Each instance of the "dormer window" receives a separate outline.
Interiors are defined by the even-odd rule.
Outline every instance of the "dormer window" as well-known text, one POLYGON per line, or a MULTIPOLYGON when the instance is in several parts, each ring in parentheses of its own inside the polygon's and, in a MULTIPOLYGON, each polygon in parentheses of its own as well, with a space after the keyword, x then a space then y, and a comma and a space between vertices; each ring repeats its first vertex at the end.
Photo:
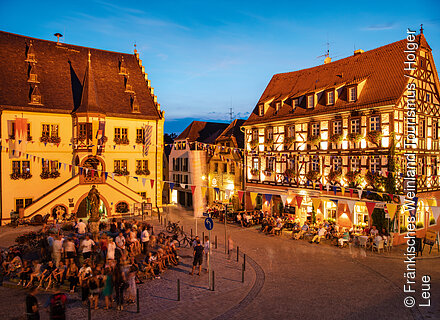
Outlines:
POLYGON ((126 75, 125 80, 125 92, 131 93, 135 93, 134 92, 133 88, 130 82, 129 81, 129 77, 130 76, 126 75))
POLYGON ((122 75, 127 75, 128 73, 127 74, 127 69, 126 69, 123 56, 122 55, 121 61, 119 67, 119 74, 122 75))
POLYGON ((264 106, 265 105, 261 104, 258 106, 259 110, 259 116, 263 116, 264 114, 264 106))
POLYGON ((349 102, 355 102, 357 99, 357 88, 355 87, 349 87, 348 90, 348 94, 349 102))
POLYGON ((307 107, 309 108, 313 108, 314 106, 314 95, 312 94, 310 95, 308 95, 307 98, 307 107))
POLYGON ((31 104, 42 104, 42 100, 40 92, 37 85, 36 84, 32 92, 31 97, 31 104))
POLYGON ((297 109, 295 108, 299 107, 299 99, 297 98, 298 99, 293 99, 293 109, 297 109))
POLYGON ((29 47, 26 56, 26 60, 24 61, 32 63, 36 63, 36 61, 35 54, 33 49, 33 45, 32 40, 29 45, 29 47))
POLYGON ((38 78, 37 76, 35 64, 33 64, 30 69, 29 73, 28 82, 33 83, 38 83, 38 78))
POLYGON ((328 91, 327 94, 327 105, 333 105, 335 101, 334 96, 334 91, 332 90, 333 91, 328 91))

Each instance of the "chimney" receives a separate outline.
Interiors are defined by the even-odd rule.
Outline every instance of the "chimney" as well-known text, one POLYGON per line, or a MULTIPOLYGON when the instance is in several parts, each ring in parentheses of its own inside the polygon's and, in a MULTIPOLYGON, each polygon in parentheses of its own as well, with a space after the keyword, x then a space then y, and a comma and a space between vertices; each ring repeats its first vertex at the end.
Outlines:
POLYGON ((364 50, 360 49, 356 50, 355 49, 354 54, 355 56, 360 54, 364 53, 364 50))

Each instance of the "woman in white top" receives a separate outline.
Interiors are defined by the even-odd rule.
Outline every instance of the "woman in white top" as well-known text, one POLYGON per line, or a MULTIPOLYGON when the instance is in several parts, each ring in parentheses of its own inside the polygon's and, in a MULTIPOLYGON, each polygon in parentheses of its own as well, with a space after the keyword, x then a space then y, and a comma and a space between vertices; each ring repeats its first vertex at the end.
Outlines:
POLYGON ((116 244, 114 242, 112 237, 109 237, 109 240, 107 250, 107 254, 106 259, 109 260, 114 260, 115 258, 115 254, 116 244))

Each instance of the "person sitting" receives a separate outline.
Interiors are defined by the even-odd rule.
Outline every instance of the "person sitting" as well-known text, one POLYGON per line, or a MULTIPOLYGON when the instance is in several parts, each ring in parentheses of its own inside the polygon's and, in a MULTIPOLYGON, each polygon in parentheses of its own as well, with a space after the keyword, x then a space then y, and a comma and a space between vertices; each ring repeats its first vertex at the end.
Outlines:
POLYGON ((33 271, 30 275, 30 279, 27 286, 26 287, 28 288, 32 286, 34 280, 40 281, 40 278, 43 272, 41 262, 40 264, 38 260, 35 260, 32 262, 33 266, 33 271))
POLYGON ((319 244, 321 239, 325 237, 326 230, 324 226, 321 225, 318 231, 318 232, 313 238, 310 242, 311 243, 315 242, 315 240, 317 244, 319 244))
POLYGON ((374 224, 371 230, 370 229, 370 234, 373 238, 380 233, 379 232, 379 231, 375 225, 374 224))
MULTIPOLYGON (((56 267, 55 266, 52 260, 50 260, 47 265, 44 269, 40 278, 40 282, 38 287, 42 287, 43 285, 46 281, 50 283, 49 284, 51 283, 52 275, 52 274, 56 267)), ((47 286, 46 290, 48 288, 47 286)))
POLYGON ((301 230, 300 233, 299 238, 303 238, 305 234, 306 233, 308 232, 310 228, 307 222, 308 221, 305 221, 302 227, 301 226, 301 230))
POLYGON ((343 236, 338 239, 338 243, 341 248, 345 245, 344 244, 349 242, 350 235, 347 229, 345 227, 343 230, 343 236))
POLYGON ((24 288, 30 279, 30 275, 32 272, 32 267, 28 260, 24 260, 23 265, 23 266, 19 272, 18 271, 17 276, 19 276, 20 280, 18 284, 16 285, 22 285, 24 288))
POLYGON ((243 227, 243 222, 241 213, 238 213, 236 217, 237 223, 240 224, 241 227, 243 227))

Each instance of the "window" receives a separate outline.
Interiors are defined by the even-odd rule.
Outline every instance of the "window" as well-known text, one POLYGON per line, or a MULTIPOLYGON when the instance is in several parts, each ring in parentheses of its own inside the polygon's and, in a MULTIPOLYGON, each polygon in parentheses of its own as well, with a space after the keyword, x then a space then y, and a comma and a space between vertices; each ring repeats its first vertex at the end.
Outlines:
POLYGON ((352 119, 351 122, 351 133, 360 133, 361 129, 360 131, 360 119, 352 119))
POLYGON ((419 133, 419 138, 425 138, 425 133, 426 129, 425 124, 425 119, 419 119, 419 130, 418 135, 419 133))
POLYGON ((349 96, 348 94, 349 98, 349 102, 355 102, 357 99, 357 88, 355 87, 350 87, 348 90, 349 96))
POLYGON ((370 131, 380 131, 380 117, 381 116, 378 115, 370 117, 370 131))
POLYGON ((438 138, 438 123, 437 121, 433 121, 432 126, 432 136, 434 140, 437 140, 438 138))
POLYGON ((273 157, 268 157, 266 163, 267 163, 266 170, 272 172, 274 171, 275 163, 275 158, 273 157))
POLYGON ((431 103, 431 95, 432 94, 428 93, 426 95, 426 101, 427 103, 431 103))
POLYGON ((183 158, 182 165, 182 171, 183 171, 187 172, 188 170, 188 158, 183 158))
POLYGON ((58 172, 59 164, 57 160, 44 160, 42 163, 42 172, 45 173, 51 173, 58 172))
POLYGON ((311 162, 311 170, 316 171, 320 171, 320 167, 319 160, 318 156, 313 156, 311 162))
POLYGON ((136 174, 148 174, 148 160, 136 160, 136 174))
POLYGON ((264 114, 264 106, 265 105, 261 104, 258 106, 259 110, 259 116, 263 116, 264 114))
POLYGON ((258 129, 253 129, 252 132, 252 139, 253 141, 257 141, 258 139, 258 129))
POLYGON ((115 138, 122 139, 128 139, 128 128, 115 128, 115 138))
POLYGON ((126 160, 114 160, 114 172, 123 171, 121 172, 126 172, 127 170, 128 165, 128 161, 126 160))
POLYGON ((338 120, 333 122, 333 134, 342 134, 342 121, 338 120))
POLYGON ((311 135, 314 136, 319 136, 320 134, 320 123, 313 123, 311 127, 311 135))
POLYGON ((188 184, 188 175, 182 175, 182 179, 183 177, 182 182, 184 184, 188 184))
POLYGON ((81 140, 87 139, 91 140, 92 138, 92 124, 90 123, 80 123, 78 129, 78 138, 81 140))
POLYGON ((42 137, 58 137, 58 125, 52 124, 43 124, 42 127, 42 137))
POLYGON ((252 161, 253 161, 252 164, 252 168, 255 170, 259 170, 259 159, 257 158, 253 158, 252 161))
POLYGON ((288 160, 288 168, 294 170, 295 170, 295 163, 296 163, 294 158, 292 158, 288 160))
POLYGON ((142 129, 136 129, 136 143, 142 143, 143 145, 144 141, 144 130, 142 129))
POLYGON ((280 109, 281 107, 281 103, 279 102, 277 102, 275 108, 276 114, 280 109))
POLYGON ((299 108, 299 99, 297 98, 298 99, 293 99, 293 109, 297 108, 298 106, 299 108))
POLYGON ((231 174, 235 174, 235 164, 233 161, 230 165, 230 172, 231 174))
POLYGON ((341 170, 342 168, 342 158, 340 157, 334 157, 333 160, 333 170, 336 171, 341 170))
POLYGON ((295 125, 292 125, 287 128, 288 136, 289 137, 295 137, 295 125))
POLYGON ((227 173, 227 165, 225 162, 223 165, 223 172, 226 173, 227 173))
POLYGON ((273 140, 273 128, 268 128, 267 131, 267 140, 273 140))
POLYGON ((23 174, 30 173, 30 161, 22 160, 24 161, 17 160, 16 161, 12 161, 12 173, 15 174, 23 174))
POLYGON ((32 198, 17 198, 19 199, 15 199, 15 211, 18 212, 20 208, 25 208, 32 204, 32 198))
POLYGON ((314 106, 314 95, 308 95, 307 98, 307 107, 309 108, 313 108, 314 106))
POLYGON ((358 158, 352 158, 350 162, 350 171, 359 171, 360 169, 360 159, 358 158))
POLYGON ((334 103, 334 91, 328 91, 327 94, 327 105, 333 105, 334 103))
POLYGON ((218 163, 215 163, 214 166, 214 173, 218 173, 218 168, 219 170, 218 166, 219 167, 218 163))
POLYGON ((374 173, 375 172, 377 172, 381 170, 381 166, 380 159, 378 156, 374 156, 370 158, 370 171, 374 173))

